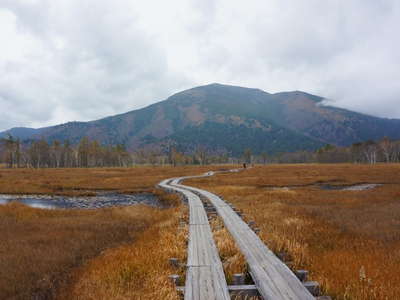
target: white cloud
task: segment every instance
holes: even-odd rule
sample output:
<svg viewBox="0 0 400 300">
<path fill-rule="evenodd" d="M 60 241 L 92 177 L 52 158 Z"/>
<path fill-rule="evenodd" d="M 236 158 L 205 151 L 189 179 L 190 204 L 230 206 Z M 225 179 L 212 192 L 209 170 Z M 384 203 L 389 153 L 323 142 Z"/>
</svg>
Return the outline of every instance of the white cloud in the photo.
<svg viewBox="0 0 400 300">
<path fill-rule="evenodd" d="M 72 120 L 90 120 L 138 108 L 165 98 L 174 92 L 197 85 L 218 82 L 260 88 L 270 92 L 289 90 L 302 90 L 333 99 L 336 105 L 380 116 L 400 117 L 399 97 L 400 93 L 400 71 L 397 66 L 400 56 L 400 42 L 397 37 L 400 24 L 400 3 L 394 0 L 390 1 L 290 1 L 286 0 L 256 1 L 221 0 L 217 1 L 181 0 L 170 2 L 163 1 L 97 0 L 84 1 L 70 0 L 3 0 L 0 4 L 0 43 L 2 47 L 0 59 L 0 130 L 15 126 L 44 126 Z"/>
</svg>

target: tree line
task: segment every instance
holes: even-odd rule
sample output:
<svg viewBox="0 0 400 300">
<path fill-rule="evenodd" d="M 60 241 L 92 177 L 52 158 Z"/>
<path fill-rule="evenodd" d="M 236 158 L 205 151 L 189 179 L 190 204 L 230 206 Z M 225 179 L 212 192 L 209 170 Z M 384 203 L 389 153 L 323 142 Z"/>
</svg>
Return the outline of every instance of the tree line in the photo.
<svg viewBox="0 0 400 300">
<path fill-rule="evenodd" d="M 378 141 L 371 140 L 363 142 L 355 143 L 347 147 L 341 147 L 328 144 L 316 151 L 301 151 L 290 153 L 283 153 L 271 157 L 271 161 L 278 163 L 365 163 L 369 164 L 382 163 L 396 163 L 400 162 L 400 140 L 392 140 L 386 137 Z"/>
<path fill-rule="evenodd" d="M 78 144 L 74 146 L 67 140 L 62 143 L 56 140 L 49 144 L 45 139 L 32 141 L 29 143 L 21 143 L 20 139 L 15 139 L 11 135 L 1 140 L 0 147 L 0 161 L 5 164 L 10 168 L 17 167 L 46 168 L 60 168 L 83 167 L 121 167 L 131 165 L 131 157 L 123 145 L 109 146 L 103 146 L 95 140 L 91 141 L 86 137 L 82 138 Z"/>
<path fill-rule="evenodd" d="M 50 143 L 43 139 L 26 142 L 22 143 L 19 139 L 14 138 L 10 135 L 0 140 L 0 162 L 10 168 L 64 168 L 87 167 L 127 167 L 139 164 L 164 165 L 190 165 L 194 164 L 203 165 L 207 164 L 238 163 L 238 159 L 228 157 L 227 151 L 211 151 L 203 146 L 197 146 L 194 151 L 187 153 L 183 151 L 179 151 L 177 146 L 173 143 L 169 143 L 159 146 L 154 146 L 140 149 L 131 152 L 127 151 L 124 145 L 101 145 L 98 141 L 90 139 L 86 137 L 82 138 L 77 145 L 73 145 L 67 140 L 63 142 L 56 140 Z"/>
<path fill-rule="evenodd" d="M 0 162 L 11 168 L 18 167 L 41 168 L 105 167 L 127 167 L 139 164 L 162 165 L 195 165 L 218 164 L 237 164 L 241 163 L 254 164 L 281 163 L 363 163 L 374 164 L 380 162 L 392 163 L 400 161 L 400 141 L 396 141 L 385 138 L 379 141 L 368 141 L 354 144 L 348 147 L 340 147 L 329 144 L 315 151 L 302 151 L 269 155 L 267 152 L 253 154 L 250 148 L 245 149 L 240 157 L 232 157 L 225 149 L 211 150 L 203 145 L 198 145 L 189 152 L 179 151 L 179 147 L 172 142 L 156 146 L 151 146 L 130 152 L 122 145 L 101 145 L 98 141 L 83 137 L 78 144 L 73 145 L 67 140 L 63 142 L 55 140 L 50 143 L 43 139 L 23 143 L 9 135 L 8 137 L 0 140 Z"/>
</svg>

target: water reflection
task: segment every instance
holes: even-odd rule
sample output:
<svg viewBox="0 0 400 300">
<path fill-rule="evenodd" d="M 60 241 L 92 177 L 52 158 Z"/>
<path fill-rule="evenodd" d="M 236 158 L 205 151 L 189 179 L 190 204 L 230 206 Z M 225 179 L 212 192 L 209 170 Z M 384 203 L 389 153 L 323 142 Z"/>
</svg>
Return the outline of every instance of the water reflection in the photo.
<svg viewBox="0 0 400 300">
<path fill-rule="evenodd" d="M 35 208 L 50 209 L 54 209 L 58 208 L 63 209 L 91 209 L 115 206 L 123 206 L 139 204 L 144 204 L 154 206 L 161 206 L 158 198 L 154 195 L 150 193 L 144 193 L 128 195 L 129 194 L 120 194 L 109 192 L 100 192 L 97 196 L 91 197 L 71 197 L 61 196 L 39 195 L 0 195 L 0 204 L 5 204 L 16 201 Z"/>
</svg>

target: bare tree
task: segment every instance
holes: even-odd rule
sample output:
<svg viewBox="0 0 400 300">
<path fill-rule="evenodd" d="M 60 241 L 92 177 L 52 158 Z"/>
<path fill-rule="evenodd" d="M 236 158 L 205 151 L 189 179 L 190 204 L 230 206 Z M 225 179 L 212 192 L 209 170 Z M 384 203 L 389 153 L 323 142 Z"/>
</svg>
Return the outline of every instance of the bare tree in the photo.
<svg viewBox="0 0 400 300">
<path fill-rule="evenodd" d="M 379 147 L 382 152 L 385 162 L 389 163 L 395 161 L 396 157 L 395 145 L 389 138 L 385 137 L 379 143 Z"/>
<path fill-rule="evenodd" d="M 89 167 L 89 141 L 88 137 L 83 137 L 80 142 L 78 148 L 78 166 L 83 167 Z"/>
<path fill-rule="evenodd" d="M 63 144 L 62 151 L 61 162 L 60 166 L 63 167 L 74 167 L 76 166 L 75 162 L 74 151 L 71 146 L 69 140 L 65 140 Z"/>
<path fill-rule="evenodd" d="M 375 164 L 377 161 L 378 146 L 377 145 L 374 141 L 368 141 L 363 144 L 363 152 L 368 163 L 371 164 Z"/>
<path fill-rule="evenodd" d="M 42 140 L 32 142 L 32 143 L 28 151 L 29 153 L 29 158 L 31 166 L 35 168 L 40 168 L 49 167 L 50 165 L 50 148 L 47 142 L 43 139 L 40 139 Z"/>
<path fill-rule="evenodd" d="M 12 135 L 8 134 L 8 137 L 6 138 L 1 139 L 2 144 L 4 145 L 5 151 L 5 159 L 6 163 L 9 168 L 13 168 L 17 160 L 19 165 L 20 153 L 20 145 L 19 140 L 15 140 Z"/>
<path fill-rule="evenodd" d="M 198 145 L 196 148 L 194 155 L 196 160 L 202 165 L 203 165 L 207 164 L 208 156 L 207 149 L 206 147 L 202 145 Z"/>
<path fill-rule="evenodd" d="M 50 148 L 51 166 L 58 168 L 61 164 L 62 152 L 62 147 L 60 142 L 56 140 L 54 140 Z"/>
</svg>

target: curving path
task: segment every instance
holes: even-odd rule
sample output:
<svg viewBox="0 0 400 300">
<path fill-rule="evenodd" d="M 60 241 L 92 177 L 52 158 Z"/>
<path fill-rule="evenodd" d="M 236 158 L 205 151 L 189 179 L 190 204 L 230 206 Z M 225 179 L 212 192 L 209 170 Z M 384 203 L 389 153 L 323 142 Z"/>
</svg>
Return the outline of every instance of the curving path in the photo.
<svg viewBox="0 0 400 300">
<path fill-rule="evenodd" d="M 198 196 L 192 192 L 175 186 L 180 179 L 169 179 L 161 182 L 159 186 L 166 189 L 181 193 L 186 199 L 188 203 L 190 213 L 189 228 L 189 234 L 188 257 L 185 287 L 184 298 L 188 300 L 226 300 L 230 299 L 228 288 L 222 264 L 212 234 L 210 226 L 205 209 L 202 202 Z"/>
<path fill-rule="evenodd" d="M 170 189 L 183 193 L 187 197 L 186 193 L 190 191 L 191 195 L 197 194 L 208 199 L 224 222 L 226 227 L 233 237 L 238 246 L 244 255 L 248 264 L 250 274 L 261 296 L 267 300 L 311 300 L 315 299 L 294 274 L 261 240 L 253 231 L 234 211 L 229 204 L 225 202 L 218 196 L 205 190 L 180 184 L 180 181 L 190 178 L 197 178 L 214 175 L 216 172 L 209 172 L 200 176 L 192 176 L 177 178 L 170 180 L 163 181 L 161 186 Z M 197 298 L 186 297 L 186 291 L 191 279 L 189 274 L 186 279 L 185 295 L 185 299 L 199 299 Z M 190 272 L 190 265 L 191 261 L 190 256 L 191 250 L 189 246 L 189 260 L 188 267 Z M 195 239 L 191 232 L 189 240 Z M 192 221 L 192 208 L 190 208 L 190 217 Z M 197 205 L 199 205 L 200 199 L 196 199 Z M 213 298 L 203 298 L 206 299 L 215 299 Z M 211 234 L 210 239 L 213 239 Z"/>
</svg>

